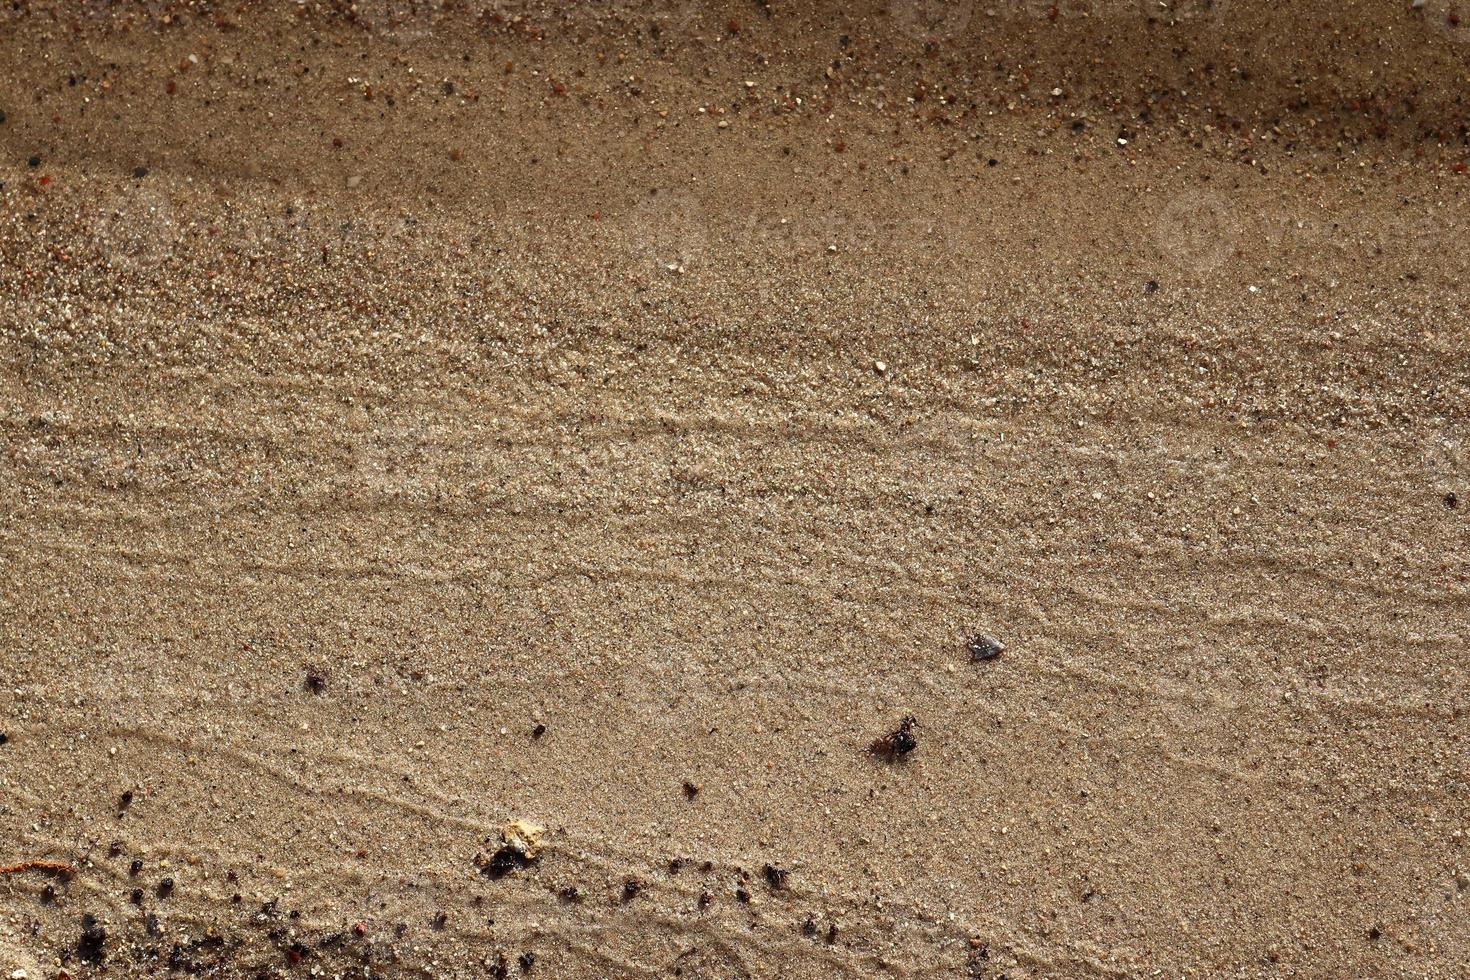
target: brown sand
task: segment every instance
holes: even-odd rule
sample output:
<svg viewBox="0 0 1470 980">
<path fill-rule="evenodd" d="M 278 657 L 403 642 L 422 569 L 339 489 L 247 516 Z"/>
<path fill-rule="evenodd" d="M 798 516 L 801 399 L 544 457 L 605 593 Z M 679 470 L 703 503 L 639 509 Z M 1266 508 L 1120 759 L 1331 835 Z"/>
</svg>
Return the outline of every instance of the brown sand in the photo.
<svg viewBox="0 0 1470 980">
<path fill-rule="evenodd" d="M 622 0 L 602 4 L 19 2 L 0 12 L 0 482 L 0 864 L 45 860 L 75 867 L 0 869 L 0 978 L 170 973 L 603 977 L 1470 977 L 1470 525 L 1467 229 L 1470 9 L 1445 1 L 1270 4 L 985 2 L 960 7 Z M 535 861 L 493 856 L 516 818 L 546 827 Z M 867 749 L 910 714 L 918 748 L 886 761 Z M 1007 644 L 1000 658 L 971 663 L 965 640 L 986 630 Z"/>
</svg>

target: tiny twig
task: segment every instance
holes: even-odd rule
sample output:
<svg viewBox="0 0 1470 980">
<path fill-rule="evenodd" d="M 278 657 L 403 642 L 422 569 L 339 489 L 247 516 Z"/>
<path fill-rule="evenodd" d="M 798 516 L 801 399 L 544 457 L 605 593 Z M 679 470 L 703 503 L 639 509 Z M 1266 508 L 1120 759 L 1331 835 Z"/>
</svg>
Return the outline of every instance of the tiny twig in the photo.
<svg viewBox="0 0 1470 980">
<path fill-rule="evenodd" d="M 76 868 L 70 864 L 58 861 L 40 860 L 28 860 L 12 865 L 0 866 L 0 874 L 10 874 L 33 870 L 44 872 L 68 879 L 76 875 Z"/>
</svg>

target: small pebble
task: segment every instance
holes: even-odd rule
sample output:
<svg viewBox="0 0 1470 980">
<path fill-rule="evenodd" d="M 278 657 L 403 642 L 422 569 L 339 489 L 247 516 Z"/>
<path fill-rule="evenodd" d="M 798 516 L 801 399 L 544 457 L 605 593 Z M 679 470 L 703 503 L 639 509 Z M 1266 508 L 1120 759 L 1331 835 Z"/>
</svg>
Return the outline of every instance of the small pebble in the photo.
<svg viewBox="0 0 1470 980">
<path fill-rule="evenodd" d="M 1005 645 L 998 639 L 989 633 L 978 633 L 970 638 L 966 644 L 972 662 L 981 662 L 996 659 L 1005 649 Z"/>
</svg>

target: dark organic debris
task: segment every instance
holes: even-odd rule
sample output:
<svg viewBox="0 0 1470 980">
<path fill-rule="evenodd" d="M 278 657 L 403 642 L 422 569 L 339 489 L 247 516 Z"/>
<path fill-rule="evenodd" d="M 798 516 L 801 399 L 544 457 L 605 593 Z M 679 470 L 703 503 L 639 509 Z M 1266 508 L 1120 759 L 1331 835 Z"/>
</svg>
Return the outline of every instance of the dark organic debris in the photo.
<svg viewBox="0 0 1470 980">
<path fill-rule="evenodd" d="M 1443 498 L 1445 506 L 1451 509 L 1457 508 L 1458 504 L 1458 495 L 1454 492 L 1448 492 Z M 3 736 L 0 736 L 0 744 L 3 744 Z"/>
<path fill-rule="evenodd" d="M 506 843 L 497 849 L 487 861 L 477 854 L 476 863 L 482 873 L 493 879 L 498 880 L 515 870 L 529 866 L 532 862 L 522 851 Z"/>
<path fill-rule="evenodd" d="M 683 782 L 683 792 L 687 799 L 692 800 L 697 796 L 700 791 L 700 787 L 694 783 L 687 780 Z"/>
<path fill-rule="evenodd" d="M 1005 645 L 998 639 L 990 634 L 981 632 L 971 637 L 966 644 L 972 662 L 981 662 L 996 659 L 1005 649 Z"/>
<path fill-rule="evenodd" d="M 871 752 L 892 761 L 902 759 L 917 748 L 917 741 L 914 731 L 918 725 L 914 716 L 909 715 L 904 717 L 896 729 L 874 741 L 870 747 Z"/>
<path fill-rule="evenodd" d="M 763 875 L 769 887 L 773 890 L 779 891 L 786 887 L 790 871 L 768 863 L 763 867 Z"/>
<path fill-rule="evenodd" d="M 529 951 L 524 953 L 519 957 L 518 962 L 522 972 L 528 974 L 531 972 L 536 960 L 535 954 Z"/>
<path fill-rule="evenodd" d="M 532 730 L 531 735 L 533 739 L 540 739 L 546 732 L 546 726 L 538 722 Z"/>
<path fill-rule="evenodd" d="M 309 669 L 306 674 L 304 683 L 307 690 L 314 694 L 320 695 L 324 692 L 327 681 L 326 674 L 322 671 L 314 669 Z"/>
<path fill-rule="evenodd" d="M 77 945 L 77 956 L 81 961 L 91 964 L 102 964 L 105 959 L 105 950 L 106 932 L 94 915 L 86 914 L 82 920 L 82 932 Z"/>
<path fill-rule="evenodd" d="M 486 876 L 497 880 L 516 870 L 528 867 L 540 857 L 543 828 L 525 821 L 517 820 L 507 825 L 500 833 L 500 846 L 487 860 L 481 853 L 475 856 L 474 862 Z"/>
<path fill-rule="evenodd" d="M 979 978 L 985 975 L 985 969 L 989 956 L 989 943 L 976 939 L 970 939 L 970 950 L 967 957 L 967 972 L 970 977 Z"/>
<path fill-rule="evenodd" d="M 624 884 L 622 888 L 622 899 L 626 902 L 631 901 L 636 898 L 643 888 L 643 883 L 637 879 L 628 879 Z"/>
</svg>

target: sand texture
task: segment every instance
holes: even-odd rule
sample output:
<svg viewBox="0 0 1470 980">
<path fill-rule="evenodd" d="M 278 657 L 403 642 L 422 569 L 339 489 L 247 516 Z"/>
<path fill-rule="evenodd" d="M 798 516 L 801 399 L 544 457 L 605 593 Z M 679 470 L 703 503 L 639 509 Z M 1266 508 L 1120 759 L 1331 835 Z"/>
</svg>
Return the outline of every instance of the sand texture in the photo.
<svg viewBox="0 0 1470 980">
<path fill-rule="evenodd" d="M 391 976 L 599 978 L 1470 978 L 1470 4 L 1390 2 L 788 2 L 781 0 L 138 2 L 16 0 L 0 20 L 0 978 Z"/>
</svg>

